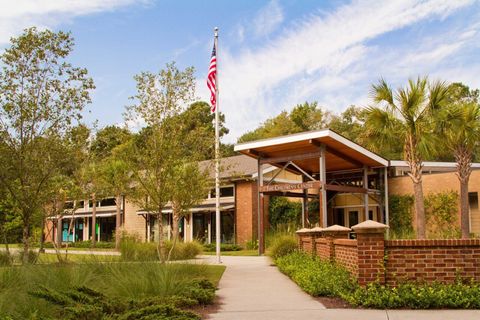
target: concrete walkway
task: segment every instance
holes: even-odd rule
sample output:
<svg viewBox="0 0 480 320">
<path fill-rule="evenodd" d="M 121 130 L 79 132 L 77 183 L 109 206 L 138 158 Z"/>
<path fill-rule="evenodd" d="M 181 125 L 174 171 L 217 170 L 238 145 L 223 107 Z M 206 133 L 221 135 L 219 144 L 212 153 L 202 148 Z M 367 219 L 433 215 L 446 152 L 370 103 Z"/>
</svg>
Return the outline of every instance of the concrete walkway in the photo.
<svg viewBox="0 0 480 320">
<path fill-rule="evenodd" d="M 431 320 L 436 319 L 449 320 L 480 319 L 480 311 L 474 310 L 377 310 L 355 309 L 327 309 L 321 304 L 299 289 L 297 285 L 273 266 L 267 257 L 232 257 L 224 256 L 221 260 L 227 268 L 219 284 L 218 294 L 221 305 L 219 311 L 208 318 L 214 320 L 235 320 L 240 319 L 245 320 L 289 320 L 298 319 L 333 320 L 348 319 L 363 320 Z M 215 257 L 204 255 L 201 259 L 204 263 L 215 264 Z"/>
</svg>

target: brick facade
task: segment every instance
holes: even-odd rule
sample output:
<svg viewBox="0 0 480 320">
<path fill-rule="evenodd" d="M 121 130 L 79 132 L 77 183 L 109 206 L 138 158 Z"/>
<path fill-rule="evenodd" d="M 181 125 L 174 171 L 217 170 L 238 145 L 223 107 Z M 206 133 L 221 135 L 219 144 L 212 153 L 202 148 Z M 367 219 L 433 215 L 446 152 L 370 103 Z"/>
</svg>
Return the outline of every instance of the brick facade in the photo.
<svg viewBox="0 0 480 320">
<path fill-rule="evenodd" d="M 424 195 L 454 191 L 460 194 L 460 184 L 455 172 L 447 172 L 441 173 L 423 174 L 422 183 Z M 399 177 L 393 177 L 388 179 L 389 195 L 413 195 L 413 185 L 409 176 L 401 176 Z M 471 208 L 470 213 L 470 219 L 471 233 L 480 234 L 480 208 Z M 469 192 L 473 192 L 480 193 L 480 170 L 472 170 L 469 183 Z M 460 212 L 458 212 L 459 218 L 460 220 Z M 413 218 L 415 219 L 415 214 Z"/>
</svg>

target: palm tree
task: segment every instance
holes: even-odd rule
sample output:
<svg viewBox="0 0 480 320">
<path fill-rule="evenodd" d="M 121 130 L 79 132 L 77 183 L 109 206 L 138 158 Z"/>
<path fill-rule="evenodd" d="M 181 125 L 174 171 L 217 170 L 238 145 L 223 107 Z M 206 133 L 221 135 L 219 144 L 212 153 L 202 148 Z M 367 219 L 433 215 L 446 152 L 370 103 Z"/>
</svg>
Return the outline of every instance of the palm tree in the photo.
<svg viewBox="0 0 480 320">
<path fill-rule="evenodd" d="M 425 228 L 425 213 L 422 183 L 422 175 L 423 157 L 429 150 L 428 138 L 433 126 L 433 114 L 446 105 L 446 95 L 449 87 L 443 82 L 429 82 L 427 77 L 419 78 L 415 81 L 410 79 L 406 87 L 397 89 L 395 93 L 383 78 L 378 84 L 372 86 L 372 98 L 376 105 L 368 108 L 365 124 L 366 128 L 365 135 L 371 145 L 378 147 L 399 143 L 403 144 L 403 155 L 410 169 L 409 175 L 412 180 L 415 200 L 416 226 L 417 238 L 423 239 L 426 235 Z"/>
<path fill-rule="evenodd" d="M 461 222 L 461 228 L 462 238 L 468 238 L 470 233 L 469 222 L 469 211 L 468 188 L 469 180 L 471 172 L 471 165 L 474 153 L 479 145 L 480 133 L 480 107 L 476 102 L 464 103 L 460 102 L 459 104 L 451 104 L 440 114 L 438 123 L 440 136 L 445 145 L 454 155 L 457 166 L 457 174 L 460 184 L 460 200 Z"/>
</svg>

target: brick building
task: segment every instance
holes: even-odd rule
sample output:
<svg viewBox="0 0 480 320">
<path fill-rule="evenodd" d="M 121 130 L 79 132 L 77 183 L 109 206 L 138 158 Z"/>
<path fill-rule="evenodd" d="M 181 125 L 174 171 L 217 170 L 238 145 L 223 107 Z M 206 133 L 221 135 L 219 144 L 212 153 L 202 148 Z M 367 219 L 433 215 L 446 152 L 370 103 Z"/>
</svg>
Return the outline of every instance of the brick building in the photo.
<svg viewBox="0 0 480 320">
<path fill-rule="evenodd" d="M 284 196 L 303 202 L 302 221 L 305 226 L 312 226 L 307 217 L 315 215 L 320 218 L 319 226 L 339 225 L 350 227 L 367 220 L 372 220 L 389 224 L 388 195 L 413 194 L 412 183 L 407 175 L 408 167 L 404 161 L 392 161 L 386 159 L 327 129 L 239 144 L 235 148 L 241 155 L 222 159 L 220 200 L 221 208 L 221 241 L 243 245 L 258 238 L 263 242 L 263 235 L 268 223 L 268 205 L 270 196 Z M 215 238 L 215 190 L 211 190 L 199 205 L 191 209 L 189 214 L 180 221 L 180 235 L 185 242 L 194 239 L 210 244 Z M 51 219 L 47 239 L 60 242 L 89 240 L 91 233 L 92 203 L 87 201 L 81 201 L 81 208 L 75 212 L 75 216 L 64 215 L 59 219 Z M 121 209 L 123 229 L 145 241 L 152 241 L 157 237 L 156 215 L 144 211 L 127 198 L 122 199 Z M 455 173 L 455 163 L 435 162 L 424 162 L 423 188 L 426 195 L 432 192 L 459 191 L 459 183 Z M 115 229 L 115 199 L 109 198 L 97 202 L 97 240 L 110 241 Z M 478 194 L 480 187 L 480 164 L 474 164 L 469 186 L 471 232 L 480 234 L 480 213 L 478 205 Z M 171 208 L 164 208 L 165 237 L 170 237 Z M 213 161 L 204 161 L 199 164 L 213 179 Z M 308 201 L 319 201 L 319 212 L 308 212 Z M 68 234 L 69 221 L 75 218 L 74 229 Z"/>
</svg>

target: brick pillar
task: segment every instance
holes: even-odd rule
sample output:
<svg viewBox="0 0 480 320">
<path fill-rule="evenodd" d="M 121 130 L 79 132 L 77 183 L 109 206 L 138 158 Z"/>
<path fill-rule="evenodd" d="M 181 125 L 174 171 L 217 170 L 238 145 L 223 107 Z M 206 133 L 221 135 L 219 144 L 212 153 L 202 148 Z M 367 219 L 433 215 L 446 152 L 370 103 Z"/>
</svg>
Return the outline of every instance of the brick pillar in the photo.
<svg viewBox="0 0 480 320">
<path fill-rule="evenodd" d="M 371 220 L 368 220 L 352 227 L 352 229 L 356 232 L 357 236 L 358 260 L 358 281 L 360 285 L 365 285 L 372 282 L 378 281 L 383 285 L 385 282 L 384 250 L 385 246 L 384 242 L 385 232 L 388 226 Z"/>
<path fill-rule="evenodd" d="M 326 239 L 329 252 L 328 254 L 331 262 L 334 262 L 335 258 L 335 254 L 334 241 L 336 239 L 347 239 L 349 238 L 349 234 L 352 230 L 349 228 L 338 225 L 333 225 L 329 227 L 322 230 L 325 238 Z"/>
<path fill-rule="evenodd" d="M 310 233 L 312 244 L 312 255 L 317 255 L 317 248 L 316 239 L 324 237 L 323 231 L 324 229 L 319 227 L 315 227 L 311 229 L 310 228 Z"/>
<path fill-rule="evenodd" d="M 312 240 L 311 231 L 312 230 L 307 228 L 303 228 L 297 231 L 296 232 L 296 233 L 298 241 L 298 245 L 299 249 L 303 251 L 312 253 L 313 249 L 313 243 L 311 243 L 311 247 L 309 248 L 308 249 L 305 245 L 305 240 Z"/>
</svg>

